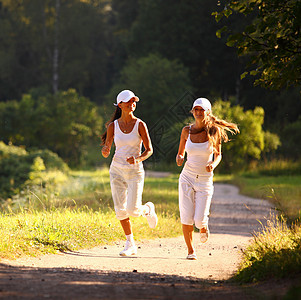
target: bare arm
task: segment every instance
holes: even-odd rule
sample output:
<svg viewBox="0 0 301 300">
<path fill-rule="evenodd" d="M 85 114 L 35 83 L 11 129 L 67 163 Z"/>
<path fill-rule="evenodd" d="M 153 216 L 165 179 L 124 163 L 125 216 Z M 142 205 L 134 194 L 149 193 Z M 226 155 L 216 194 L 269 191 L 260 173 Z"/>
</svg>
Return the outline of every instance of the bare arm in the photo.
<svg viewBox="0 0 301 300">
<path fill-rule="evenodd" d="M 185 147 L 189 132 L 189 126 L 187 126 L 183 128 L 181 134 L 179 146 L 178 153 L 176 157 L 176 162 L 178 166 L 181 166 L 183 164 L 184 160 L 185 151 Z"/>
<path fill-rule="evenodd" d="M 143 144 L 145 149 L 141 155 L 136 157 L 136 158 L 132 156 L 127 159 L 128 163 L 133 164 L 141 162 L 145 160 L 150 157 L 153 153 L 153 150 L 151 141 L 146 124 L 143 122 L 139 122 L 138 129 L 138 131 L 142 139 Z"/>
<path fill-rule="evenodd" d="M 102 153 L 103 157 L 107 158 L 109 156 L 110 152 L 114 137 L 114 124 L 113 122 L 109 124 L 107 128 L 107 134 L 105 144 L 102 149 Z"/>
<path fill-rule="evenodd" d="M 209 172 L 213 171 L 218 165 L 220 162 L 222 158 L 221 151 L 221 143 L 219 143 L 215 152 L 214 153 L 214 160 L 210 162 L 206 165 L 206 170 Z"/>
</svg>

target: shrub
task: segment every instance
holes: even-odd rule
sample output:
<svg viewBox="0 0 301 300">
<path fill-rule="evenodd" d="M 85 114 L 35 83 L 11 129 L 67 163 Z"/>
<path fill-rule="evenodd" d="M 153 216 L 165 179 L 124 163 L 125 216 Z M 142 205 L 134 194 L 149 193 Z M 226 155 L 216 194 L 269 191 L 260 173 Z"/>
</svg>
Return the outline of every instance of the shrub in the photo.
<svg viewBox="0 0 301 300">
<path fill-rule="evenodd" d="M 55 153 L 47 149 L 43 150 L 39 150 L 31 151 L 28 155 L 34 159 L 34 158 L 38 157 L 42 158 L 43 161 L 47 170 L 61 170 L 59 171 L 67 172 L 69 169 L 68 165 L 64 162 L 62 158 L 61 158 Z"/>
<path fill-rule="evenodd" d="M 11 145 L 6 145 L 2 142 L 0 142 L 0 198 L 6 198 L 11 197 L 19 192 L 28 185 L 41 184 L 45 184 L 44 176 L 44 172 L 55 170 L 59 170 L 65 172 L 69 169 L 65 162 L 54 153 L 48 150 L 37 150 L 33 152 L 27 152 L 25 149 Z"/>
<path fill-rule="evenodd" d="M 276 217 L 269 221 L 268 224 L 262 233 L 256 233 L 254 236 L 254 240 L 244 252 L 244 258 L 240 269 L 234 278 L 242 282 L 255 282 L 260 280 L 264 280 L 272 278 L 284 278 L 289 276 L 293 277 L 300 273 L 301 265 L 301 227 L 296 225 L 291 228 L 288 227 L 284 218 L 280 217 Z"/>
</svg>

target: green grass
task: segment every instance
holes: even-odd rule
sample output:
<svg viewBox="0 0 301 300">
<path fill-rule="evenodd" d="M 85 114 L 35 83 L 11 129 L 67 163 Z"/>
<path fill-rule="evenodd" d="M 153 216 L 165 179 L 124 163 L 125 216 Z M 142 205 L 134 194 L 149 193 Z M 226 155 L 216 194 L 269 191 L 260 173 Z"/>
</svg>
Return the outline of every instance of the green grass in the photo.
<svg viewBox="0 0 301 300">
<path fill-rule="evenodd" d="M 248 174 L 240 176 L 236 176 L 229 182 L 231 182 L 239 187 L 241 193 L 253 197 L 266 199 L 270 201 L 275 204 L 282 213 L 287 217 L 290 222 L 294 221 L 300 217 L 301 205 L 301 175 L 294 175 L 288 176 L 284 175 L 280 176 L 263 176 Z"/>
<path fill-rule="evenodd" d="M 34 256 L 46 253 L 53 253 L 64 250 L 74 250 L 112 243 L 125 238 L 119 222 L 115 216 L 111 195 L 108 169 L 95 171 L 72 171 L 69 180 L 55 186 L 33 187 L 3 204 L 0 222 L 0 257 L 12 259 L 24 255 L 30 255 Z M 132 218 L 132 223 L 135 239 L 138 240 L 178 236 L 182 233 L 179 219 L 177 185 L 178 176 L 171 175 L 167 178 L 146 178 L 143 196 L 143 203 L 150 201 L 155 203 L 159 221 L 158 225 L 155 230 L 150 229 L 145 218 Z"/>
<path fill-rule="evenodd" d="M 279 209 L 279 216 L 271 216 L 267 226 L 263 227 L 263 231 L 254 234 L 254 238 L 243 254 L 243 259 L 240 267 L 234 279 L 240 282 L 254 282 L 277 278 L 300 277 L 301 273 L 301 229 L 300 222 L 301 200 L 301 177 L 300 173 L 301 166 L 300 162 L 278 161 L 272 161 L 265 164 L 263 163 L 252 171 L 246 172 L 241 174 L 227 175 L 219 175 L 215 177 L 216 181 L 228 182 L 237 185 L 240 189 L 240 193 L 257 198 L 266 199 L 272 202 Z M 300 294 L 298 287 L 290 292 Z"/>
<path fill-rule="evenodd" d="M 234 277 L 234 279 L 240 282 L 256 282 L 273 278 L 283 278 L 300 276 L 301 264 L 301 227 L 295 225 L 291 227 L 288 227 L 284 217 L 272 217 L 263 231 L 254 235 L 254 238 L 248 248 L 244 251 L 243 260 L 239 270 Z"/>
</svg>

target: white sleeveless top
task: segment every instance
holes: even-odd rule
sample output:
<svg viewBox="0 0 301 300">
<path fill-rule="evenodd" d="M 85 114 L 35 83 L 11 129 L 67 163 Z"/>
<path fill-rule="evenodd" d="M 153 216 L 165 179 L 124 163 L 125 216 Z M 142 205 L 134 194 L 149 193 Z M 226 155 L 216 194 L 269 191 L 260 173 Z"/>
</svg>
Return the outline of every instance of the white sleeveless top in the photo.
<svg viewBox="0 0 301 300">
<path fill-rule="evenodd" d="M 209 141 L 201 143 L 196 143 L 192 142 L 190 138 L 190 134 L 189 134 L 186 142 L 185 149 L 187 153 L 187 160 L 184 166 L 183 171 L 186 171 L 190 173 L 193 173 L 193 175 L 198 175 L 202 177 L 211 178 L 213 177 L 213 171 L 209 172 L 206 170 L 206 166 L 208 162 L 212 160 L 213 156 L 213 148 L 210 142 Z"/>
<path fill-rule="evenodd" d="M 136 157 L 140 155 L 141 153 L 142 139 L 138 131 L 139 122 L 143 122 L 139 119 L 137 119 L 133 128 L 130 133 L 123 133 L 119 126 L 118 120 L 114 120 L 114 135 L 115 151 L 112 163 L 117 164 L 119 168 L 124 168 L 137 169 L 144 168 L 142 162 L 134 164 L 129 164 L 126 160 L 127 158 L 132 156 Z"/>
</svg>

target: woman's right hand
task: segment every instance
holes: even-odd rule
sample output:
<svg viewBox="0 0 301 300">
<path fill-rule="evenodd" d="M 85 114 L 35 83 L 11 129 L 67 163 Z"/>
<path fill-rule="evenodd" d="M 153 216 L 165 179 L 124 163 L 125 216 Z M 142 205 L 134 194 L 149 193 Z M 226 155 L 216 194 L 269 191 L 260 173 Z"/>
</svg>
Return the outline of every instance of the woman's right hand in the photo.
<svg viewBox="0 0 301 300">
<path fill-rule="evenodd" d="M 109 156 L 110 152 L 110 147 L 106 145 L 105 146 L 104 145 L 102 149 L 101 152 L 102 150 L 102 155 L 106 158 Z"/>
<path fill-rule="evenodd" d="M 176 158 L 176 162 L 178 166 L 181 166 L 182 165 L 184 161 L 184 157 L 181 155 L 177 154 Z"/>
</svg>

